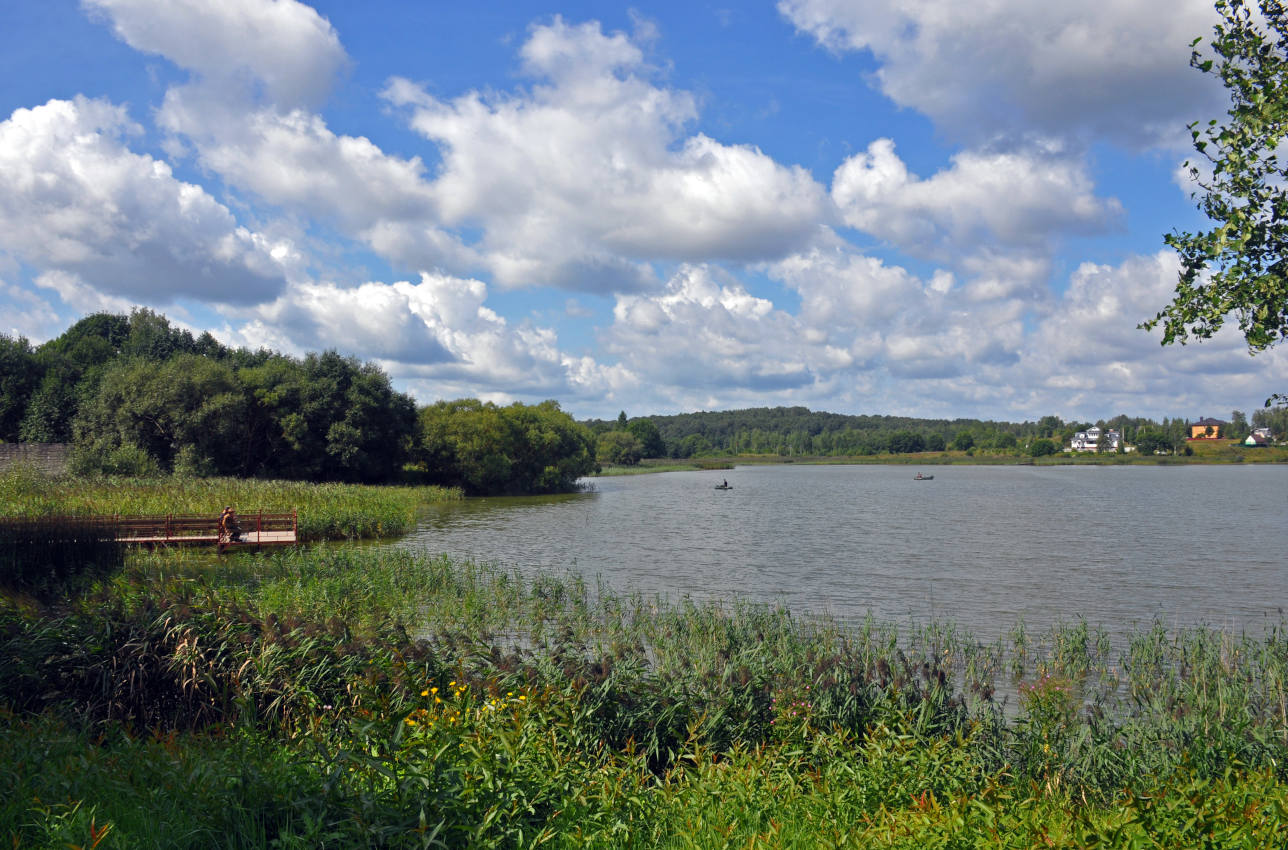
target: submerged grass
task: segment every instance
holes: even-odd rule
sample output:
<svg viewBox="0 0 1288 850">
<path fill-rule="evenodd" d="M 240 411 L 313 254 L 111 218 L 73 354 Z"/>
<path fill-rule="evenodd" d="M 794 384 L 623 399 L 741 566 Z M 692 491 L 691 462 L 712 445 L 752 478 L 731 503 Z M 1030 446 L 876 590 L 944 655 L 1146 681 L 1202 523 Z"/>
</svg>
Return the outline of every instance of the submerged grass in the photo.
<svg viewBox="0 0 1288 850">
<path fill-rule="evenodd" d="M 225 504 L 233 504 L 244 514 L 255 509 L 270 512 L 298 510 L 301 540 L 346 539 L 395 536 L 413 529 L 417 512 L 423 504 L 462 498 L 458 490 L 436 487 L 382 486 L 229 478 L 191 478 L 179 476 L 146 479 L 51 477 L 20 467 L 0 473 L 0 516 L 37 517 L 56 514 L 77 515 L 132 515 L 207 514 L 217 518 Z"/>
<path fill-rule="evenodd" d="M 762 605 L 679 602 L 609 592 L 572 574 L 531 576 L 393 549 L 325 547 L 227 559 L 217 567 L 192 555 L 134 553 L 123 571 L 61 607 L 6 602 L 0 615 L 0 762 L 19 766 L 0 780 L 0 838 L 21 846 L 180 847 L 529 847 L 786 847 L 1275 846 L 1288 824 L 1288 629 L 1275 623 L 1258 635 L 1153 627 L 1119 646 L 1080 620 L 1036 635 L 1019 624 L 1008 638 L 984 645 L 947 623 L 905 630 L 871 620 L 856 629 Z"/>
</svg>

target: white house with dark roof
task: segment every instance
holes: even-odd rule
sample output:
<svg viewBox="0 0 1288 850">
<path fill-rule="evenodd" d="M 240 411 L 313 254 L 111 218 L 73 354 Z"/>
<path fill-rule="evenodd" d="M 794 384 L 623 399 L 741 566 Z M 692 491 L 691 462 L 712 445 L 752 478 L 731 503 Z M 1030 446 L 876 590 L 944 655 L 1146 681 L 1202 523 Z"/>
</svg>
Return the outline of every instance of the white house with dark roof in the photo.
<svg viewBox="0 0 1288 850">
<path fill-rule="evenodd" d="M 1262 427 L 1254 429 L 1244 441 L 1244 446 L 1269 446 L 1273 440 L 1271 429 Z"/>
<path fill-rule="evenodd" d="M 1103 430 L 1098 426 L 1093 426 L 1084 431 L 1076 432 L 1071 441 L 1070 451 L 1098 452 L 1103 451 L 1117 451 L 1121 444 L 1121 436 L 1119 432 L 1113 429 Z"/>
</svg>

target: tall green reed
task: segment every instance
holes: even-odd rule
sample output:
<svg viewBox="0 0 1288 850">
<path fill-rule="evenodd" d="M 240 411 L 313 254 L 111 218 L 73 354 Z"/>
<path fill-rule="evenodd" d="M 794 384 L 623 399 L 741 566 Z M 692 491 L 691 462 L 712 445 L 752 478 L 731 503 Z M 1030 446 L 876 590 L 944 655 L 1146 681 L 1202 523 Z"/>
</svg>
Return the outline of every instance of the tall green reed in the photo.
<svg viewBox="0 0 1288 850">
<path fill-rule="evenodd" d="M 253 479 L 170 477 L 144 479 L 49 477 L 24 468 L 0 473 L 0 515 L 31 517 L 53 514 L 90 515 L 135 515 L 202 514 L 218 517 L 224 505 L 233 504 L 244 514 L 254 510 L 273 512 L 298 511 L 300 540 L 345 539 L 397 536 L 413 529 L 419 508 L 428 503 L 461 498 L 459 490 L 436 487 L 380 486 Z"/>
</svg>

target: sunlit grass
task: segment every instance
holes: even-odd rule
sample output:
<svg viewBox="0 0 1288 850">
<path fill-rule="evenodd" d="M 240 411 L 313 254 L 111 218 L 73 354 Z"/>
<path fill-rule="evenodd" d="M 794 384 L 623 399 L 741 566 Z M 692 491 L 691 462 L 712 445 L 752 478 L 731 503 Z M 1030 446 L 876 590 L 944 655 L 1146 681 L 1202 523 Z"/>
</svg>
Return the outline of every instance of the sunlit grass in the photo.
<svg viewBox="0 0 1288 850">
<path fill-rule="evenodd" d="M 1155 626 L 1116 642 L 1081 620 L 1035 634 L 1019 624 L 1004 638 L 985 645 L 947 622 L 909 629 L 871 620 L 854 628 L 750 602 L 702 603 L 614 593 L 571 574 L 521 575 L 498 568 L 366 544 L 216 559 L 189 553 L 131 553 L 123 570 L 63 606 L 0 603 L 0 762 L 17 768 L 0 772 L 0 842 L 29 846 L 172 847 L 788 847 L 1275 846 L 1288 822 L 1288 630 L 1271 622 L 1261 635 Z"/>
<path fill-rule="evenodd" d="M 380 486 L 251 479 L 170 477 L 139 479 L 48 477 L 20 467 L 0 474 L 0 515 L 30 517 L 58 514 L 79 515 L 124 515 L 206 514 L 217 518 L 225 505 L 233 504 L 244 516 L 258 509 L 267 512 L 298 511 L 301 540 L 342 539 L 395 536 L 413 529 L 419 507 L 428 503 L 462 498 L 458 490 L 436 487 Z"/>
</svg>

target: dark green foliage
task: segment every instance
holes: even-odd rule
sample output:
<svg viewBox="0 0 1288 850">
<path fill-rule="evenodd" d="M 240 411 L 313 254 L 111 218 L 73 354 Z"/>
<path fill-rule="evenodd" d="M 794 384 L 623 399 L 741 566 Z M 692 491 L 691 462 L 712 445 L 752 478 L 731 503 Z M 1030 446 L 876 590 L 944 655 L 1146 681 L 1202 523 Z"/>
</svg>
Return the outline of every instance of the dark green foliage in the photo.
<svg viewBox="0 0 1288 850">
<path fill-rule="evenodd" d="M 665 457 L 667 453 L 665 444 L 657 427 L 651 419 L 639 418 L 630 421 L 626 426 L 625 430 L 636 438 L 640 443 L 642 457 L 653 458 Z"/>
<path fill-rule="evenodd" d="M 1233 313 L 1251 353 L 1279 344 L 1288 330 L 1288 195 L 1285 185 L 1285 168 L 1277 156 L 1288 129 L 1288 11 L 1280 0 L 1217 0 L 1215 6 L 1220 19 L 1209 42 L 1211 58 L 1194 49 L 1190 65 L 1206 74 L 1214 74 L 1226 88 L 1231 103 L 1223 124 L 1214 119 L 1205 126 L 1190 125 L 1195 149 L 1206 161 L 1203 168 L 1191 165 L 1190 174 L 1200 191 L 1199 208 L 1215 225 L 1201 233 L 1172 232 L 1164 240 L 1179 253 L 1182 266 L 1173 301 L 1141 327 L 1151 329 L 1162 323 L 1164 344 L 1210 338 Z"/>
<path fill-rule="evenodd" d="M 888 446 L 891 453 L 913 453 L 923 451 L 925 447 L 925 439 L 920 434 L 909 431 L 898 431 L 890 435 Z"/>
<path fill-rule="evenodd" d="M 83 457 L 106 457 L 122 446 L 136 446 L 166 470 L 172 470 L 180 453 L 186 450 L 193 465 L 200 464 L 217 473 L 243 472 L 242 455 L 246 444 L 247 398 L 228 364 L 193 354 L 181 354 L 159 362 L 133 357 L 120 357 L 105 369 L 96 392 L 83 403 L 75 424 L 76 443 Z"/>
<path fill-rule="evenodd" d="M 1160 429 L 1143 429 L 1136 434 L 1136 444 L 1137 452 L 1144 455 L 1152 455 L 1158 452 L 1172 450 L 1172 441 Z"/>
<path fill-rule="evenodd" d="M 418 455 L 426 476 L 431 483 L 460 488 L 471 494 L 503 494 L 567 492 L 575 488 L 577 480 L 596 469 L 594 443 L 590 432 L 561 410 L 557 402 L 548 401 L 533 406 L 517 403 L 503 407 L 473 399 L 465 399 L 426 406 L 419 411 L 420 434 Z"/>
<path fill-rule="evenodd" d="M 1061 449 L 1053 440 L 1041 438 L 1032 442 L 1029 446 L 1029 454 L 1034 457 L 1040 457 L 1054 455 Z"/>
<path fill-rule="evenodd" d="M 581 477 L 595 470 L 595 447 L 589 431 L 561 410 L 557 401 L 534 404 L 515 403 L 505 407 L 471 398 L 452 402 L 439 402 L 420 409 L 420 461 L 431 483 L 460 488 L 469 493 L 555 493 L 572 491 Z"/>
<path fill-rule="evenodd" d="M 30 399 L 39 382 L 41 371 L 28 341 L 22 337 L 15 339 L 0 333 L 0 442 L 16 442 L 19 437 L 19 426 Z"/>
<path fill-rule="evenodd" d="M 684 458 L 713 453 L 837 456 L 871 455 L 893 451 L 905 451 L 920 438 L 922 451 L 941 451 L 949 447 L 963 451 L 977 444 L 973 431 L 989 436 L 979 444 L 991 445 L 1003 434 L 1002 441 L 1012 447 L 1015 443 L 1007 440 L 1049 435 L 1053 427 L 1062 423 L 1058 417 L 1046 416 L 1038 423 L 1003 423 L 961 419 L 932 420 L 903 417 L 859 415 L 855 416 L 812 411 L 801 406 L 706 412 L 640 418 L 618 423 L 618 428 L 638 428 L 642 434 L 649 427 L 635 423 L 648 422 L 658 433 L 669 457 Z M 586 425 L 599 434 L 613 430 L 611 422 L 590 419 Z M 969 444 L 956 444 L 965 435 Z M 643 456 L 652 456 L 646 444 Z M 892 438 L 900 448 L 891 449 Z"/>
<path fill-rule="evenodd" d="M 248 438 L 254 449 L 249 458 L 253 466 L 283 477 L 371 482 L 390 478 L 407 456 L 415 428 L 415 409 L 410 398 L 393 390 L 388 378 L 376 367 L 330 351 L 307 356 L 302 362 L 276 356 L 260 366 L 242 370 L 241 376 L 258 404 L 251 422 Z"/>
<path fill-rule="evenodd" d="M 83 473 L 130 474 L 176 471 L 192 475 L 251 475 L 299 479 L 379 482 L 399 477 L 415 432 L 415 409 L 410 397 L 394 391 L 387 376 L 376 367 L 331 351 L 296 359 L 270 352 L 229 351 L 207 332 L 196 338 L 148 310 L 135 310 L 129 317 L 98 314 L 87 317 L 29 355 L 23 382 L 0 383 L 0 429 L 17 423 L 15 436 L 27 442 L 76 442 L 75 467 Z M 21 360 L 22 345 L 1 340 L 0 361 L 11 354 Z"/>
<path fill-rule="evenodd" d="M 626 430 L 615 430 L 602 433 L 598 436 L 596 447 L 596 458 L 602 464 L 629 466 L 637 465 L 644 455 L 642 443 L 634 434 Z"/>
</svg>

